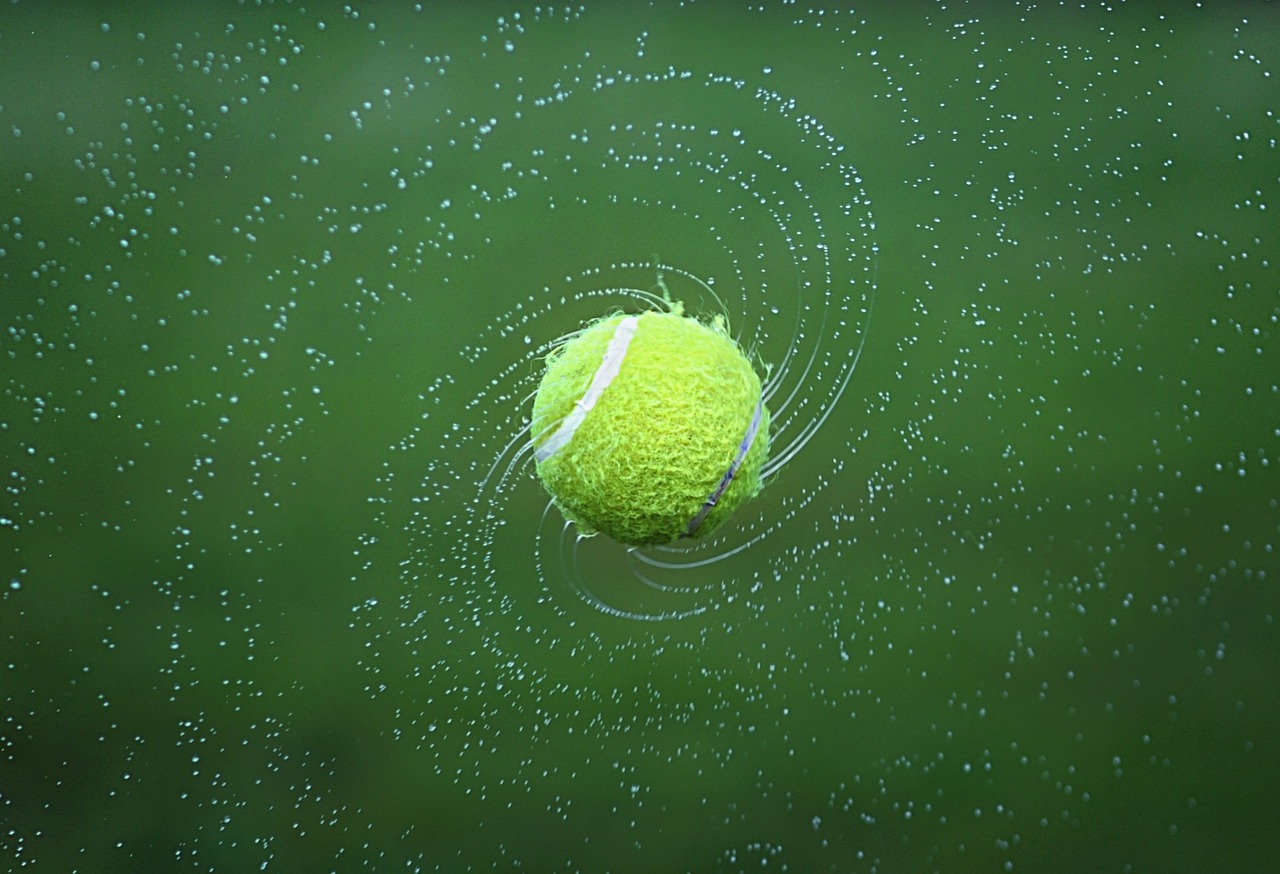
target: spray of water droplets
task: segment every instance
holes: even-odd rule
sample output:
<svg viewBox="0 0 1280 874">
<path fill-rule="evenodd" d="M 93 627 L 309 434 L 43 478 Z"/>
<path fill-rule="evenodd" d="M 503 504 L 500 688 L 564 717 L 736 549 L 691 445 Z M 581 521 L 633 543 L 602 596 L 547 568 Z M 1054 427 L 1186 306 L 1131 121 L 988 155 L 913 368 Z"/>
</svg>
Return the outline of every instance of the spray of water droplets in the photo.
<svg viewBox="0 0 1280 874">
<path fill-rule="evenodd" d="M 1276 633 L 1277 402 L 1275 12 L 1269 5 L 953 7 L 680 3 L 547 5 L 499 13 L 482 4 L 279 4 L 110 10 L 16 3 L 0 22 L 0 203 L 0 440 L 3 451 L 0 731 L 0 848 L 20 868 L 463 870 L 1260 870 L 1275 857 L 1266 821 L 1239 811 L 1276 809 Z M 527 443 L 529 406 L 548 351 L 594 317 L 656 305 L 663 286 L 694 314 L 721 316 L 765 376 L 775 445 L 763 492 L 705 542 L 630 551 L 566 527 L 535 478 Z"/>
<path fill-rule="evenodd" d="M 446 174 L 459 161 L 477 176 L 454 174 L 456 190 L 443 197 L 432 235 L 456 260 L 478 266 L 438 279 L 458 294 L 477 295 L 499 272 L 518 304 L 496 315 L 463 352 L 467 374 L 454 376 L 466 391 L 480 383 L 482 392 L 440 405 L 437 386 L 419 396 L 425 414 L 396 445 L 377 499 L 378 523 L 395 529 L 405 598 L 432 600 L 432 565 L 446 540 L 471 596 L 525 613 L 539 605 L 561 615 L 575 615 L 574 594 L 594 609 L 620 618 L 658 620 L 695 616 L 753 598 L 763 584 L 761 552 L 806 499 L 800 485 L 778 476 L 832 415 L 851 379 L 865 338 L 875 290 L 874 224 L 859 174 L 823 125 L 757 74 L 753 79 L 657 63 L 626 49 L 620 59 L 599 51 L 558 66 L 547 82 L 497 82 L 493 92 L 500 96 L 472 139 L 431 151 L 432 173 Z M 736 337 L 768 375 L 765 390 L 775 421 L 765 494 L 708 543 L 655 550 L 626 550 L 602 539 L 582 540 L 560 518 L 532 481 L 526 424 L 531 399 L 546 353 L 586 321 L 612 309 L 644 309 L 659 303 L 658 286 L 694 313 L 723 313 Z M 510 592 L 504 581 L 530 554 L 538 586 Z M 488 229 L 470 250 L 453 227 L 452 216 Z M 491 262 L 512 250 L 524 252 L 518 261 Z M 427 158 L 406 154 L 406 163 L 423 165 Z M 529 140 L 554 146 L 527 150 Z"/>
</svg>

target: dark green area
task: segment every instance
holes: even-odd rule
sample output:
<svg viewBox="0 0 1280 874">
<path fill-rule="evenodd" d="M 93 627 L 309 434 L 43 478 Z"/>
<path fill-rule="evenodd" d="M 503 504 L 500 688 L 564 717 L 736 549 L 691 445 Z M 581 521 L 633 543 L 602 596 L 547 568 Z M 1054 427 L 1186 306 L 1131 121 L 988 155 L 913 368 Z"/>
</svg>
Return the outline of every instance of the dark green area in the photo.
<svg viewBox="0 0 1280 874">
<path fill-rule="evenodd" d="M 1280 431 L 1276 353 L 1280 21 L 1272 4 L 1181 7 L 874 4 L 859 9 L 689 4 L 496 7 L 489 4 L 224 5 L 12 3 L 0 11 L 0 737 L 0 852 L 14 870 L 1153 871 L 1264 870 L 1280 850 L 1267 817 L 1280 806 L 1278 564 Z M 710 280 L 744 345 L 775 370 L 778 449 L 829 410 L 821 429 L 725 529 L 732 558 L 668 576 L 598 540 L 561 549 L 558 523 L 518 446 L 543 354 L 554 340 L 654 284 L 653 258 Z M 612 605 L 707 611 L 669 623 L 618 619 L 575 596 L 574 579 Z M 670 276 L 693 307 L 716 308 L 694 282 Z M 680 593 L 641 588 L 638 575 L 677 580 Z M 836 387 L 864 332 L 867 340 L 846 391 Z"/>
</svg>

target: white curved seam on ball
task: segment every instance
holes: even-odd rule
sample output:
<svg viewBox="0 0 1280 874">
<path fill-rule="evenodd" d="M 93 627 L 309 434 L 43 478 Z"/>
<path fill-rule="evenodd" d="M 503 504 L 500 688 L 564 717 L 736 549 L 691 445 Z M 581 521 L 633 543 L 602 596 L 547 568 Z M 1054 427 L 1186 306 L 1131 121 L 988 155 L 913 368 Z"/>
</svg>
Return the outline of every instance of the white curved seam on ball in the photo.
<svg viewBox="0 0 1280 874">
<path fill-rule="evenodd" d="M 549 439 L 534 451 L 537 462 L 544 462 L 569 443 L 579 427 L 604 391 L 618 374 L 636 329 L 637 317 L 629 315 L 619 323 L 607 346 L 603 358 L 582 398 L 575 402 L 573 411 L 562 420 L 559 426 Z"/>
<path fill-rule="evenodd" d="M 720 482 L 699 511 L 690 521 L 683 536 L 690 537 L 694 534 L 721 498 L 737 474 L 757 436 L 763 416 L 763 395 L 758 399 L 752 419 L 738 450 L 737 455 Z"/>
</svg>

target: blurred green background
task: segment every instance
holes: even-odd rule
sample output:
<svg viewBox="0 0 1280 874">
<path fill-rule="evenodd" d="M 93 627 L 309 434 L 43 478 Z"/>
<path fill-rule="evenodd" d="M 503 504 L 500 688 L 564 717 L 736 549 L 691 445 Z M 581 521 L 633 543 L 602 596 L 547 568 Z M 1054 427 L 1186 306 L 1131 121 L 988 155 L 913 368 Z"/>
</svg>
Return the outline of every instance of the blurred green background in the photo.
<svg viewBox="0 0 1280 874">
<path fill-rule="evenodd" d="M 1280 448 L 1277 93 L 1280 21 L 1274 4 L 762 4 L 117 4 L 15 3 L 0 10 L 0 444 L 3 448 L 0 776 L 0 847 L 11 870 L 1048 871 L 1257 871 L 1275 859 L 1280 694 L 1276 572 Z M 540 359 L 558 338 L 612 307 L 636 308 L 661 271 L 696 312 L 720 308 L 770 373 L 780 465 L 766 491 L 709 545 L 642 556 L 562 531 L 520 446 Z M 621 608 L 662 622 L 609 616 L 578 596 L 578 585 Z"/>
</svg>

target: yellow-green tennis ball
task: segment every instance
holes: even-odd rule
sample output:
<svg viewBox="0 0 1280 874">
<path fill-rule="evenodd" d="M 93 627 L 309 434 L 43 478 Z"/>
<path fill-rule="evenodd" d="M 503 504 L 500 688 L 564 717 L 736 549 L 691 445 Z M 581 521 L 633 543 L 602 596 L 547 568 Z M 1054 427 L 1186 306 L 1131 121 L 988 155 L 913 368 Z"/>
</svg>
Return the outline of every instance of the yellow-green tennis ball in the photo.
<svg viewBox="0 0 1280 874">
<path fill-rule="evenodd" d="M 761 382 L 752 365 L 719 321 L 710 325 L 682 315 L 677 311 L 610 316 L 594 323 L 548 355 L 546 369 L 533 404 L 531 431 L 538 475 L 563 514 L 585 534 L 601 532 L 626 545 L 657 545 L 710 533 L 759 490 L 761 470 L 768 453 L 769 413 L 763 402 Z"/>
</svg>

